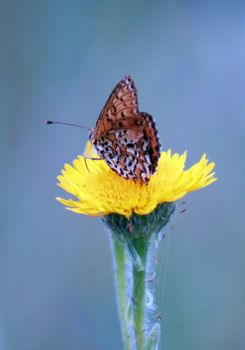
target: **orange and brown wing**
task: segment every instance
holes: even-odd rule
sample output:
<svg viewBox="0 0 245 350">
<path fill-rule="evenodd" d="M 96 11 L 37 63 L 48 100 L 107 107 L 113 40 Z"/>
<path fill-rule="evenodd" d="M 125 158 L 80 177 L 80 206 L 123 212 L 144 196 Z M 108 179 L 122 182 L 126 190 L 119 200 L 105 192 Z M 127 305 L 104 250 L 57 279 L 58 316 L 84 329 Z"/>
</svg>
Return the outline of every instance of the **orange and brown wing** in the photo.
<svg viewBox="0 0 245 350">
<path fill-rule="evenodd" d="M 92 135 L 92 142 L 99 139 L 100 137 L 116 127 L 117 121 L 120 126 L 120 121 L 126 118 L 134 116 L 138 114 L 138 106 L 137 93 L 135 85 L 133 79 L 129 76 L 125 76 L 117 85 L 112 92 L 107 101 L 97 121 L 96 126 Z"/>
<path fill-rule="evenodd" d="M 137 117 L 129 117 L 123 120 L 116 122 L 116 127 L 110 130 L 95 142 L 95 146 L 99 154 L 107 163 L 111 168 L 121 176 L 127 179 L 141 180 L 145 183 L 147 183 L 151 174 L 152 174 L 156 171 L 158 160 L 160 156 L 160 144 L 157 132 L 153 118 L 149 114 L 142 112 L 137 115 Z"/>
</svg>

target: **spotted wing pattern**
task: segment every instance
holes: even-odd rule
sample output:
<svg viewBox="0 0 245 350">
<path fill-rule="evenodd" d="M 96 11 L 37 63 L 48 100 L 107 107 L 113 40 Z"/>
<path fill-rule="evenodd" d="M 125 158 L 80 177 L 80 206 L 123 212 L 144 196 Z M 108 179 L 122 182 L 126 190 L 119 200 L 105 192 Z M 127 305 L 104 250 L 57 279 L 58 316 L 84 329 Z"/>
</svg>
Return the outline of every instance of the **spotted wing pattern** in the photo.
<svg viewBox="0 0 245 350">
<path fill-rule="evenodd" d="M 153 118 L 147 113 L 138 111 L 137 92 L 132 78 L 126 76 L 115 88 L 109 98 L 99 117 L 94 131 L 91 136 L 91 141 L 99 154 L 115 172 L 126 179 L 140 180 L 147 184 L 150 175 L 156 171 L 158 160 L 160 156 L 160 145 L 155 124 Z"/>
</svg>

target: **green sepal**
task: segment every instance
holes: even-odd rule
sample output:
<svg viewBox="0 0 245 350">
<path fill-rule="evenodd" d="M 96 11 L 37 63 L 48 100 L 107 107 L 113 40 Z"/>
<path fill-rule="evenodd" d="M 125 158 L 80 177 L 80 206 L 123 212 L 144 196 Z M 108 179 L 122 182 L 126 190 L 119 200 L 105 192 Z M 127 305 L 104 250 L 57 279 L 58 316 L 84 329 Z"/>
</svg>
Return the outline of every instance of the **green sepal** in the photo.
<svg viewBox="0 0 245 350">
<path fill-rule="evenodd" d="M 130 241 L 137 238 L 143 237 L 147 240 L 154 233 L 159 233 L 162 229 L 169 221 L 171 216 L 175 210 L 175 205 L 174 201 L 169 203 L 163 203 L 158 205 L 149 215 L 143 215 L 133 214 L 128 220 L 125 216 L 117 214 L 110 214 L 102 218 L 103 222 L 107 225 L 117 238 L 123 242 Z"/>
</svg>

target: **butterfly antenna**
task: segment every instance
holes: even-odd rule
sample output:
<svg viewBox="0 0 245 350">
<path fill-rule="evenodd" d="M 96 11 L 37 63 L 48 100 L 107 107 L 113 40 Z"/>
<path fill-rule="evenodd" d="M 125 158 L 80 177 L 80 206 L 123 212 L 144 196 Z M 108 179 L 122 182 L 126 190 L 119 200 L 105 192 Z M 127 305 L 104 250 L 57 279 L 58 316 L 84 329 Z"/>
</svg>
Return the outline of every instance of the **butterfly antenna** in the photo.
<svg viewBox="0 0 245 350">
<path fill-rule="evenodd" d="M 47 120 L 43 122 L 46 124 L 55 124 L 69 126 L 77 127 L 89 130 L 91 132 L 92 132 L 94 131 L 90 128 L 86 127 L 82 125 L 70 123 L 55 121 Z"/>
</svg>

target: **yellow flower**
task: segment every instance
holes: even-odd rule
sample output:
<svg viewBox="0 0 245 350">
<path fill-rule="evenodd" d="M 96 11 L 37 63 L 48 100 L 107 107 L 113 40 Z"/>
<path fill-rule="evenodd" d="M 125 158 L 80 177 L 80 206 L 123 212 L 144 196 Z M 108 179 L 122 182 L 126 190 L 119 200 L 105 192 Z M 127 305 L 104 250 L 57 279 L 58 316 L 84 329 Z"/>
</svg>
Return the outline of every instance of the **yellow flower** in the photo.
<svg viewBox="0 0 245 350">
<path fill-rule="evenodd" d="M 58 185 L 67 192 L 73 195 L 77 199 L 63 199 L 59 197 L 57 199 L 73 212 L 95 216 L 102 216 L 114 213 L 123 215 L 128 218 L 134 213 L 141 215 L 145 215 L 150 213 L 160 204 L 166 202 L 173 202 L 183 197 L 188 193 L 207 186 L 216 180 L 213 170 L 215 163 L 209 163 L 204 153 L 199 161 L 186 171 L 184 169 L 187 153 L 185 152 L 181 155 L 174 153 L 173 155 L 169 149 L 167 152 L 162 152 L 159 160 L 157 172 L 151 176 L 147 185 L 131 180 L 124 179 L 111 170 L 104 160 L 98 160 L 86 159 L 82 156 L 79 156 L 74 160 L 72 165 L 65 164 L 61 174 L 57 177 L 59 181 Z M 86 155 L 92 154 L 90 143 L 87 147 Z"/>
</svg>

